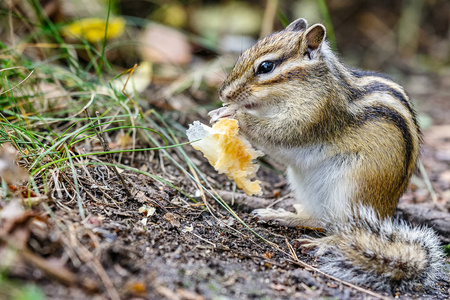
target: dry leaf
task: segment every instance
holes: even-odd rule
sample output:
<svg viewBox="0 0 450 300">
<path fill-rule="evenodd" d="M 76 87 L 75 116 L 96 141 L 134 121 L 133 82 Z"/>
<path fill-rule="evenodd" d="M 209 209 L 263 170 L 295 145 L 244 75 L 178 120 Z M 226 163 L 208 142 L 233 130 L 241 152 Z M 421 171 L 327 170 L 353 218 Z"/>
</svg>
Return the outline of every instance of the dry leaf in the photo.
<svg viewBox="0 0 450 300">
<path fill-rule="evenodd" d="M 141 43 L 140 52 L 143 59 L 145 61 L 157 63 L 174 64 L 186 64 L 190 62 L 192 58 L 191 47 L 185 35 L 174 29 L 162 25 L 150 24 L 145 30 L 140 39 Z"/>
<path fill-rule="evenodd" d="M 193 226 L 192 224 L 189 226 L 184 226 L 184 229 L 183 227 L 182 232 L 186 233 L 187 232 L 192 232 L 193 230 Z"/>
<path fill-rule="evenodd" d="M 7 144 L 3 144 L 3 145 L 0 149 L 0 175 L 8 184 L 12 184 L 26 179 L 28 175 L 27 171 L 16 164 L 17 155 L 17 151 L 11 145 Z"/>
<path fill-rule="evenodd" d="M 32 215 L 27 213 L 26 213 L 21 204 L 16 200 L 11 200 L 0 212 L 0 219 L 1 223 L 0 231 L 0 235 L 4 235 L 12 231 L 14 227 L 18 224 L 24 223 Z"/>
<path fill-rule="evenodd" d="M 180 227 L 180 216 L 176 215 L 172 213 L 166 213 L 164 216 L 164 217 L 172 226 L 176 227 Z"/>
<path fill-rule="evenodd" d="M 147 294 L 146 286 L 145 282 L 140 281 L 138 282 L 129 282 L 125 285 L 125 289 L 127 292 L 127 293 L 131 294 L 136 297 L 141 297 L 145 298 Z"/>
<path fill-rule="evenodd" d="M 138 209 L 139 213 L 146 213 L 144 214 L 148 217 L 151 216 L 155 213 L 156 209 L 155 208 L 148 205 L 144 205 Z"/>
<path fill-rule="evenodd" d="M 139 191 L 136 195 L 135 197 L 138 202 L 141 203 L 148 203 L 150 202 L 150 198 L 148 197 L 144 191 Z"/>
</svg>

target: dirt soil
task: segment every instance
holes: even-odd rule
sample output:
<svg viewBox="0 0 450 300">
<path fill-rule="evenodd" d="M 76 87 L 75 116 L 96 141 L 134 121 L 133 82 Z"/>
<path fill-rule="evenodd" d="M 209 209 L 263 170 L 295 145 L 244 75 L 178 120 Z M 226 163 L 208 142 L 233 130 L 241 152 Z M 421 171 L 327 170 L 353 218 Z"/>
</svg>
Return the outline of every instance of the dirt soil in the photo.
<svg viewBox="0 0 450 300">
<path fill-rule="evenodd" d="M 116 176 L 104 166 L 88 167 L 78 170 L 83 186 L 90 186 L 81 194 L 86 216 L 81 218 L 75 197 L 67 198 L 70 192 L 62 191 L 49 195 L 52 200 L 9 220 L 9 236 L 19 242 L 26 243 L 28 249 L 20 263 L 11 267 L 10 278 L 37 283 L 49 299 L 307 299 L 327 298 L 348 299 L 377 299 L 368 290 L 358 290 L 302 265 L 294 257 L 316 268 L 317 264 L 313 255 L 303 250 L 297 240 L 302 234 L 317 235 L 294 228 L 281 227 L 274 223 L 265 224 L 252 217 L 250 207 L 243 203 L 231 206 L 240 218 L 267 242 L 255 235 L 208 195 L 202 201 L 202 196 L 189 178 L 174 167 L 167 158 L 157 153 L 151 156 L 140 154 L 129 160 L 130 165 L 168 179 L 196 199 L 195 203 L 173 188 L 146 176 L 125 171 L 121 174 L 125 179 L 133 197 L 129 200 Z M 421 176 L 417 175 L 401 200 L 401 205 L 426 205 L 445 214 L 450 213 L 450 96 L 449 91 L 450 77 L 440 79 L 422 76 L 413 78 L 406 86 L 412 86 L 412 98 L 418 100 L 420 110 L 435 120 L 435 124 L 424 131 L 423 162 L 437 194 L 437 203 L 433 203 Z M 290 200 L 289 189 L 282 174 L 264 163 L 257 176 L 263 180 L 264 198 L 271 202 L 273 198 Z M 223 175 L 218 175 L 198 152 L 186 145 L 185 149 L 219 191 L 230 191 L 234 188 Z M 450 283 L 448 278 L 443 278 L 434 288 L 414 294 L 397 294 L 401 299 L 450 299 Z M 147 207 L 149 216 L 138 210 L 143 206 Z M 418 81 L 429 93 L 417 88 Z M 8 204 L 0 199 L 2 208 Z M 441 234 L 443 241 L 450 237 Z M 281 200 L 278 205 L 288 206 Z"/>
</svg>

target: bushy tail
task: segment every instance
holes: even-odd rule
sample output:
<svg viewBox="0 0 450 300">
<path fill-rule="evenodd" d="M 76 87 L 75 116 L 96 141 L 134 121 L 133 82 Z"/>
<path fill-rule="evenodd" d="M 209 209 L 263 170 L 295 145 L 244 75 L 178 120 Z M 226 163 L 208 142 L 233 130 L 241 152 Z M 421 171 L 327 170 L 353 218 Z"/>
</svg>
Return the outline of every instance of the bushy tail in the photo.
<svg viewBox="0 0 450 300">
<path fill-rule="evenodd" d="M 431 286 L 437 279 L 442 271 L 443 254 L 439 245 L 439 239 L 432 229 L 421 227 L 414 228 L 402 221 L 386 219 L 380 220 L 374 210 L 366 207 L 360 207 L 347 222 L 338 224 L 330 224 L 328 228 L 329 233 L 326 237 L 317 239 L 308 239 L 309 243 L 318 247 L 317 253 L 322 270 L 331 275 L 354 284 L 392 293 L 397 290 L 403 292 L 422 289 Z"/>
</svg>

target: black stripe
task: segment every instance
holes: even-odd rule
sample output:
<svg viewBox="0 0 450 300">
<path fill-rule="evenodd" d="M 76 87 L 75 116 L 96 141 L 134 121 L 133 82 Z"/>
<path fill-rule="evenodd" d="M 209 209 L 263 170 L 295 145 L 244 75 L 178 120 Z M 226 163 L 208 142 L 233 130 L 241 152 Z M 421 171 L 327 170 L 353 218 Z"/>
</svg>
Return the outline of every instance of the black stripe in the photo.
<svg viewBox="0 0 450 300">
<path fill-rule="evenodd" d="M 307 70 L 301 67 L 296 67 L 284 73 L 281 73 L 274 77 L 258 84 L 259 86 L 275 84 L 276 83 L 295 80 L 296 81 L 304 81 L 308 79 L 309 74 Z"/>
<path fill-rule="evenodd" d="M 373 120 L 385 120 L 394 124 L 398 129 L 401 133 L 403 138 L 404 143 L 405 161 L 404 160 L 405 168 L 404 177 L 402 180 L 402 184 L 407 178 L 407 172 L 411 163 L 410 161 L 412 156 L 414 145 L 413 139 L 407 123 L 403 117 L 394 109 L 381 105 L 372 106 L 366 107 L 364 111 L 360 114 L 356 116 L 356 125 L 362 125 L 366 122 Z"/>
<path fill-rule="evenodd" d="M 413 118 L 414 123 L 417 128 L 417 122 L 415 112 L 412 107 L 408 99 L 406 99 L 402 93 L 390 86 L 380 82 L 376 82 L 363 86 L 363 90 L 361 94 L 361 96 L 365 96 L 378 92 L 385 92 L 389 94 L 401 102 L 410 113 Z"/>
</svg>

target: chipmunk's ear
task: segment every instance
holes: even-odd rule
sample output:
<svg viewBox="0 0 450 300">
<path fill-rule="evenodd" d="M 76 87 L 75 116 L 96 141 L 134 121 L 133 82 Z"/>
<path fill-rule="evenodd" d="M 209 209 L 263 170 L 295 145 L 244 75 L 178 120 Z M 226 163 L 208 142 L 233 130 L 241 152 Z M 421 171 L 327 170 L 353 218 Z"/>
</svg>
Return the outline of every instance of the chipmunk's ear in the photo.
<svg viewBox="0 0 450 300">
<path fill-rule="evenodd" d="M 308 24 L 306 20 L 302 18 L 300 18 L 290 23 L 285 29 L 285 30 L 290 31 L 302 31 L 306 29 Z"/>
<path fill-rule="evenodd" d="M 320 24 L 315 24 L 306 30 L 303 36 L 303 40 L 301 49 L 303 50 L 302 54 L 309 59 L 316 57 L 318 51 L 325 38 L 326 34 L 326 30 L 324 26 Z"/>
</svg>

